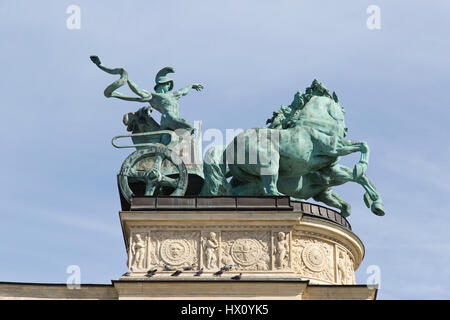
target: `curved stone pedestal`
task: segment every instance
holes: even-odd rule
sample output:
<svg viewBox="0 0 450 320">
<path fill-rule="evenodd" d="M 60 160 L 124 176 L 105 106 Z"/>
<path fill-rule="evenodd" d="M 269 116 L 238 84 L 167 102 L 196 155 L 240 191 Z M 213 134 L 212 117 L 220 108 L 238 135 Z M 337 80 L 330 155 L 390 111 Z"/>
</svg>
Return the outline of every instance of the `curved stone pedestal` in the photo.
<svg viewBox="0 0 450 320">
<path fill-rule="evenodd" d="M 357 236 L 351 232 L 348 222 L 332 210 L 311 204 L 299 202 L 293 203 L 287 198 L 246 198 L 230 197 L 223 200 L 211 198 L 147 199 L 140 199 L 131 205 L 136 211 L 120 211 L 120 219 L 129 257 L 128 264 L 130 274 L 113 283 L 120 297 L 137 297 L 138 293 L 130 294 L 139 282 L 139 292 L 147 298 L 175 297 L 180 298 L 199 297 L 220 298 L 220 293 L 230 298 L 254 297 L 261 293 L 260 298 L 286 297 L 286 292 L 295 299 L 306 297 L 304 288 L 316 285 L 355 285 L 355 271 L 363 260 L 364 246 Z M 232 269 L 216 276 L 217 270 L 226 265 L 232 265 Z M 147 278 L 146 271 L 157 269 L 156 275 Z M 242 274 L 238 285 L 231 277 Z M 179 276 L 173 276 L 174 270 L 183 270 Z M 172 271 L 165 271 L 166 264 L 172 267 Z M 193 275 L 201 269 L 203 273 L 199 276 Z M 184 270 L 187 266 L 193 266 L 192 270 Z M 281 286 L 286 287 L 286 291 L 280 290 Z M 120 287 L 125 290 L 121 296 Z M 205 288 L 202 293 L 198 288 Z"/>
<path fill-rule="evenodd" d="M 142 197 L 133 199 L 130 210 L 120 212 L 121 225 L 129 258 L 128 263 L 130 273 L 109 285 L 83 284 L 76 291 L 63 284 L 0 282 L 0 299 L 188 299 L 192 300 L 253 299 L 296 299 L 312 300 L 325 299 L 376 299 L 377 288 L 355 284 L 354 272 L 360 264 L 364 255 L 364 247 L 346 220 L 333 210 L 304 202 L 292 202 L 286 197 L 183 197 L 162 198 Z M 192 270 L 184 270 L 179 276 L 171 276 L 175 271 L 164 271 L 165 264 L 179 271 L 188 266 L 193 266 Z M 232 269 L 219 275 L 215 274 L 223 265 L 232 265 Z M 146 276 L 148 270 L 157 269 L 156 274 L 150 277 Z M 241 273 L 240 281 L 231 279 Z M 204 272 L 199 276 L 194 276 L 201 268 Z"/>
</svg>

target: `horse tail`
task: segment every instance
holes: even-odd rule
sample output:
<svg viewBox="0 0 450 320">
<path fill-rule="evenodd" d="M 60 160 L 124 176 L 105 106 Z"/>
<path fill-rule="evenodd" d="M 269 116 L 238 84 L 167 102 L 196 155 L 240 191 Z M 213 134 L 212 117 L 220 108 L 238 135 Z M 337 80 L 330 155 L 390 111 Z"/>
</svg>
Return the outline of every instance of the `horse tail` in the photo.
<svg viewBox="0 0 450 320">
<path fill-rule="evenodd" d="M 203 163 L 203 168 L 205 180 L 201 191 L 199 195 L 211 195 L 215 196 L 222 195 L 232 195 L 230 183 L 226 180 L 227 172 L 227 167 L 225 157 L 226 151 L 226 146 L 222 145 L 218 146 L 214 146 L 210 148 L 206 151 L 205 156 Z"/>
</svg>

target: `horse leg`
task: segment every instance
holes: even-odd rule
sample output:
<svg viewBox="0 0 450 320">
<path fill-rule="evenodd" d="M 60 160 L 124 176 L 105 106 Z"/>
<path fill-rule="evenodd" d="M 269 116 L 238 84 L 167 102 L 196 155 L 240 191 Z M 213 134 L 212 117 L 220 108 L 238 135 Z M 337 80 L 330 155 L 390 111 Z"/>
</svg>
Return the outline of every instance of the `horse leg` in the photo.
<svg viewBox="0 0 450 320">
<path fill-rule="evenodd" d="M 367 207 L 370 208 L 373 213 L 380 216 L 384 215 L 384 206 L 382 201 L 373 183 L 369 180 L 365 174 L 359 177 L 355 178 L 353 173 L 351 169 L 345 166 L 337 164 L 330 168 L 328 174 L 336 181 L 340 182 L 334 185 L 342 184 L 349 181 L 355 182 L 359 184 L 364 188 L 366 192 L 364 196 L 364 201 Z"/>
<path fill-rule="evenodd" d="M 372 182 L 368 179 L 366 175 L 365 174 L 355 180 L 358 183 L 364 187 L 366 191 L 363 198 L 365 203 L 368 208 L 370 208 L 373 213 L 377 215 L 382 216 L 385 214 L 384 210 L 384 206 L 382 201 Z"/>
<path fill-rule="evenodd" d="M 284 194 L 278 191 L 277 186 L 278 177 L 278 173 L 277 173 L 273 175 L 263 175 L 261 176 L 261 180 L 263 187 L 263 194 L 266 195 L 283 196 Z"/>
<path fill-rule="evenodd" d="M 328 188 L 313 197 L 314 200 L 322 202 L 332 207 L 338 208 L 340 210 L 340 214 L 345 217 L 348 217 L 351 213 L 351 206 L 338 195 L 338 194 L 331 190 L 331 188 Z"/>
<path fill-rule="evenodd" d="M 366 142 L 345 140 L 346 139 L 339 139 L 330 145 L 332 146 L 331 150 L 325 150 L 326 154 L 330 156 L 337 157 L 350 154 L 356 152 L 361 152 L 361 156 L 360 159 L 353 169 L 353 178 L 356 179 L 362 176 L 366 171 L 368 167 L 369 157 L 370 152 L 368 144 Z"/>
<path fill-rule="evenodd" d="M 277 187 L 279 167 L 279 158 L 280 158 L 278 153 L 273 153 L 270 160 L 267 164 L 260 164 L 261 168 L 260 167 L 261 173 L 261 179 L 263 190 L 263 195 L 269 195 L 282 196 L 285 194 L 280 193 Z"/>
<path fill-rule="evenodd" d="M 350 147 L 356 147 L 359 152 L 361 152 L 360 160 L 355 165 L 353 171 L 353 178 L 356 179 L 362 176 L 366 171 L 368 167 L 369 157 L 370 152 L 368 144 L 365 142 L 342 140 L 344 145 L 343 148 L 345 149 L 346 145 Z"/>
</svg>

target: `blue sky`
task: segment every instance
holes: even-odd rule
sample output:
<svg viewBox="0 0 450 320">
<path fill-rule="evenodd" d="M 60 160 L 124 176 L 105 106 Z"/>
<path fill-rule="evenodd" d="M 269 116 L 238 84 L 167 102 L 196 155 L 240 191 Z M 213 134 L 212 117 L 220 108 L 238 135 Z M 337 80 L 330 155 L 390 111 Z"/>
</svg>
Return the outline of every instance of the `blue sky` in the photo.
<svg viewBox="0 0 450 320">
<path fill-rule="evenodd" d="M 366 209 L 362 201 L 363 189 L 354 183 L 335 188 L 354 208 L 349 220 L 355 232 L 365 244 L 366 256 L 357 273 L 357 283 L 365 283 L 369 275 L 365 270 L 371 265 L 378 265 L 382 271 L 378 299 L 450 299 L 450 241 L 449 233 L 450 189 L 449 104 L 447 96 L 450 70 L 449 16 L 450 4 L 445 1 L 255 1 L 132 1 L 41 1 L 1 0 L 0 5 L 2 96 L 0 104 L 3 121 L 0 127 L 1 156 L 0 211 L 0 281 L 66 282 L 68 265 L 80 265 L 82 283 L 110 283 L 126 270 L 126 257 L 118 216 L 120 207 L 115 176 L 129 150 L 115 150 L 110 143 L 112 137 L 126 132 L 121 120 L 124 113 L 136 110 L 141 104 L 103 98 L 103 89 L 115 78 L 100 71 L 88 60 L 91 54 L 99 55 L 107 66 L 127 68 L 131 78 L 143 88 L 153 89 L 155 73 L 164 66 L 175 66 L 175 89 L 191 83 L 201 83 L 206 88 L 201 92 L 192 92 L 181 101 L 181 115 L 190 121 L 202 120 L 204 130 L 260 127 L 281 104 L 290 104 L 295 91 L 305 89 L 315 77 L 336 92 L 345 108 L 350 139 L 367 141 L 372 150 L 368 174 L 383 197 L 387 215 L 379 218 Z M 381 30 L 368 30 L 366 8 L 374 3 L 381 8 Z M 81 10 L 81 30 L 69 30 L 66 26 L 68 5 L 78 5 Z M 341 160 L 351 166 L 357 159 L 357 154 Z"/>
</svg>

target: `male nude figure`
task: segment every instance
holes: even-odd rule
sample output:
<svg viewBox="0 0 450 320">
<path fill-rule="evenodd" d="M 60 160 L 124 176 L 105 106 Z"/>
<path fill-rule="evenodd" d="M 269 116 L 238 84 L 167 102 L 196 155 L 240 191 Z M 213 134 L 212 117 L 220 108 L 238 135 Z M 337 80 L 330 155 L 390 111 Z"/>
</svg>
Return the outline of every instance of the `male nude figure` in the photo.
<svg viewBox="0 0 450 320">
<path fill-rule="evenodd" d="M 199 84 L 193 84 L 174 92 L 170 92 L 173 88 L 173 81 L 166 76 L 169 73 L 173 73 L 176 71 L 171 67 L 165 67 L 158 72 L 155 79 L 156 84 L 154 88 L 155 92 L 151 93 L 145 90 L 140 88 L 128 78 L 128 74 L 125 69 L 121 68 L 111 69 L 102 65 L 98 56 L 90 56 L 91 61 L 104 71 L 111 74 L 119 74 L 121 77 L 105 89 L 104 93 L 107 98 L 112 97 L 128 101 L 149 102 L 150 106 L 162 114 L 161 119 L 161 130 L 170 130 L 185 129 L 192 133 L 194 129 L 193 126 L 179 115 L 179 106 L 178 101 L 180 97 L 187 95 L 190 90 L 194 89 L 198 91 L 202 90 L 203 86 Z M 120 87 L 124 85 L 126 82 L 130 89 L 140 97 L 130 97 L 116 91 Z"/>
</svg>

